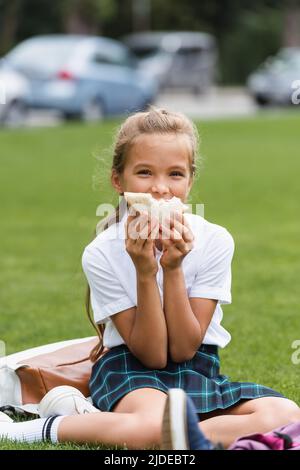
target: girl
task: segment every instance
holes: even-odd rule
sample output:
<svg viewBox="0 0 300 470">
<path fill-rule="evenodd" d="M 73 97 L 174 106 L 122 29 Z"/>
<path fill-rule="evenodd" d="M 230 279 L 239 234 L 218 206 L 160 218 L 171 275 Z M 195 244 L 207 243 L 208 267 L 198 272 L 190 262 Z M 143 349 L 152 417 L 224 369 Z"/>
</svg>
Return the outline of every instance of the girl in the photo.
<svg viewBox="0 0 300 470">
<path fill-rule="evenodd" d="M 234 247 L 233 239 L 225 228 L 208 222 L 199 215 L 174 213 L 168 226 L 151 219 L 147 213 L 130 215 L 126 206 L 123 214 L 118 205 L 114 224 L 106 220 L 105 229 L 84 249 L 83 266 L 90 288 L 88 299 L 91 303 L 95 321 L 99 327 L 99 335 L 103 340 L 92 354 L 94 361 L 90 382 L 90 390 L 94 405 L 102 411 L 78 416 L 56 417 L 23 423 L 1 423 L 0 430 L 9 437 L 26 439 L 26 435 L 40 439 L 47 436 L 54 441 L 97 442 L 112 445 L 125 445 L 129 448 L 166 447 L 162 442 L 162 419 L 164 415 L 164 430 L 168 425 L 168 413 L 171 408 L 170 389 L 178 388 L 187 393 L 189 407 L 187 414 L 193 404 L 197 427 L 214 443 L 221 442 L 226 448 L 239 436 L 255 432 L 266 432 L 291 420 L 300 418 L 299 406 L 272 389 L 252 383 L 229 382 L 226 376 L 220 375 L 218 351 L 229 343 L 231 335 L 221 326 L 222 314 L 221 304 L 231 303 L 231 263 Z M 156 199 L 177 197 L 186 202 L 194 181 L 196 172 L 197 132 L 192 123 L 182 114 L 151 108 L 148 112 L 138 113 L 128 118 L 120 128 L 115 145 L 111 178 L 112 185 L 121 196 L 125 192 L 149 193 Z M 189 435 L 188 447 L 196 449 Z M 138 232 L 138 237 L 132 237 L 133 229 Z M 103 354 L 104 346 L 109 350 Z"/>
</svg>

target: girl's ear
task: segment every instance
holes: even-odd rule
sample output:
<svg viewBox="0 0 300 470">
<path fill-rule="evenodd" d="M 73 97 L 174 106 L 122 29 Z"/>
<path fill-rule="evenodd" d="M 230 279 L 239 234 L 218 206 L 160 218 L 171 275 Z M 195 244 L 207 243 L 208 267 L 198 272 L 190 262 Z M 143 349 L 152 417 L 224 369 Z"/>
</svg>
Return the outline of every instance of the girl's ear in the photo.
<svg viewBox="0 0 300 470">
<path fill-rule="evenodd" d="M 119 173 L 114 169 L 112 169 L 111 180 L 111 182 L 116 191 L 120 194 L 123 194 L 123 188 L 121 180 L 121 177 Z"/>
</svg>

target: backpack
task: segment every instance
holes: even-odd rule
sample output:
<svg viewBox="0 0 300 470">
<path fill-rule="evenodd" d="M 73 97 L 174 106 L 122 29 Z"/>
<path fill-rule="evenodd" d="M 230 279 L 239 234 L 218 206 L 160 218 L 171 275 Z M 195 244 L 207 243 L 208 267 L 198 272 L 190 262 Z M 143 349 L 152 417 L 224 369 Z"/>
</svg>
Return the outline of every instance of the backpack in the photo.
<svg viewBox="0 0 300 470">
<path fill-rule="evenodd" d="M 89 358 L 89 354 L 98 341 L 98 337 L 88 337 L 54 343 L 23 351 L 0 358 L 0 410 L 7 412 L 31 413 L 36 414 L 38 410 L 37 405 L 48 391 L 57 386 L 62 385 L 69 385 L 74 387 L 81 391 L 85 397 L 89 397 L 89 381 L 93 364 Z M 102 354 L 106 353 L 105 349 Z"/>
<path fill-rule="evenodd" d="M 247 435 L 239 438 L 230 446 L 228 450 L 300 450 L 300 420 L 277 428 L 265 434 L 258 434 Z"/>
</svg>

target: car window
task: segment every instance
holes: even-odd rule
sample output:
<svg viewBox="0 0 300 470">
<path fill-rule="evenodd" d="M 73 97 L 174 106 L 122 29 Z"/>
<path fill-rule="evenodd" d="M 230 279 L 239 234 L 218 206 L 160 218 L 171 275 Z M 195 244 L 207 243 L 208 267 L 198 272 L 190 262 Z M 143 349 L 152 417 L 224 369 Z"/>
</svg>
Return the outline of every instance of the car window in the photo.
<svg viewBox="0 0 300 470">
<path fill-rule="evenodd" d="M 99 64 L 113 64 L 113 62 L 112 58 L 101 51 L 98 51 L 92 55 L 91 60 L 93 62 Z"/>
<path fill-rule="evenodd" d="M 182 48 L 179 48 L 177 52 L 177 54 L 181 55 L 182 56 L 193 56 L 199 54 L 200 54 L 203 52 L 203 48 L 197 47 L 186 47 Z"/>
<path fill-rule="evenodd" d="M 144 59 L 149 58 L 154 56 L 160 52 L 160 49 L 157 47 L 146 46 L 144 47 L 132 47 L 132 49 L 135 55 L 138 59 Z"/>
<path fill-rule="evenodd" d="M 48 72 L 56 71 L 61 66 L 70 58 L 76 45 L 73 41 L 57 40 L 41 40 L 39 41 L 29 41 L 18 46 L 7 56 L 7 60 L 11 65 L 19 70 L 41 68 Z"/>
<path fill-rule="evenodd" d="M 135 61 L 133 56 L 125 49 L 121 48 L 108 48 L 104 49 L 104 47 L 96 50 L 93 54 L 91 58 L 92 62 L 99 64 L 106 64 L 131 67 L 134 66 Z"/>
</svg>

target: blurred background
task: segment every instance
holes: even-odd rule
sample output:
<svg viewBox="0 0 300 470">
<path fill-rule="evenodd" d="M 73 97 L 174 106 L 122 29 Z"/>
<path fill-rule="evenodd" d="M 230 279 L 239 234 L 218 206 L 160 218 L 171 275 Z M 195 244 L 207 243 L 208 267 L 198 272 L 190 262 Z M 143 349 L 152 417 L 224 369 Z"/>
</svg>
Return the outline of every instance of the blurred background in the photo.
<svg viewBox="0 0 300 470">
<path fill-rule="evenodd" d="M 298 0 L 209 0 L 201 2 L 194 0 L 77 0 L 0 0 L 0 103 L 0 122 L 6 126 L 57 124 L 60 118 L 69 119 L 97 120 L 144 108 L 150 103 L 180 109 L 194 117 L 206 117 L 253 114 L 264 106 L 287 106 L 299 98 L 297 80 L 300 75 L 300 7 Z"/>
<path fill-rule="evenodd" d="M 81 266 L 83 248 L 92 240 L 99 219 L 95 212 L 100 203 L 117 204 L 118 200 L 110 184 L 113 137 L 124 116 L 133 111 L 144 109 L 151 103 L 184 112 L 195 120 L 201 136 L 200 152 L 203 161 L 188 202 L 205 205 L 205 219 L 228 228 L 235 241 L 235 255 L 233 265 L 233 304 L 225 307 L 223 325 L 232 333 L 232 342 L 222 353 L 224 371 L 235 380 L 252 381 L 272 387 L 300 403 L 299 386 L 299 369 L 291 362 L 292 344 L 299 336 L 299 294 L 300 264 L 299 241 L 300 162 L 299 155 L 300 93 L 300 6 L 298 1 L 259 0 L 0 0 L 0 221 L 0 337 L 9 353 L 48 343 L 96 334 L 87 320 L 84 304 L 86 283 Z"/>
</svg>

